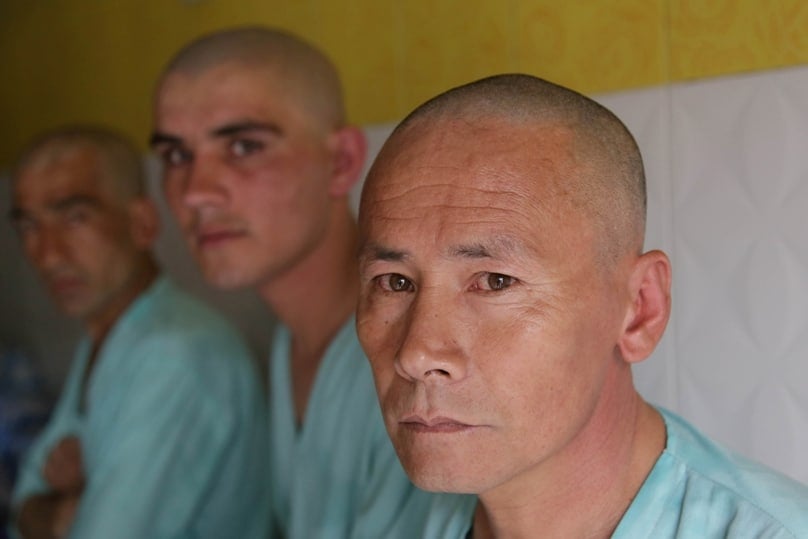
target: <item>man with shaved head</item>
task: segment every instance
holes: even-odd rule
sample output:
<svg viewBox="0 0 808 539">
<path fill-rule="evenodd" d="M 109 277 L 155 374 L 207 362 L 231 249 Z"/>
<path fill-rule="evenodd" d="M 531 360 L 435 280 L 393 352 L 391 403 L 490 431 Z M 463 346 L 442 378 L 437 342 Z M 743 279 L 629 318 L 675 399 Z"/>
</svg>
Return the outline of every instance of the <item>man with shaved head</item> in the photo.
<svg viewBox="0 0 808 539">
<path fill-rule="evenodd" d="M 479 504 L 468 498 L 435 506 L 427 521 L 426 537 L 623 537 L 804 537 L 808 530 L 808 489 L 715 445 L 674 414 L 647 404 L 633 387 L 631 366 L 649 356 L 662 335 L 669 316 L 671 270 L 667 256 L 659 251 L 643 252 L 646 204 L 644 171 L 639 151 L 630 133 L 610 111 L 576 92 L 528 75 L 500 75 L 453 89 L 420 106 L 396 128 L 374 163 L 363 192 L 360 209 L 360 296 L 356 328 L 372 367 L 386 425 L 402 463 L 414 483 L 427 490 L 478 494 Z"/>
<path fill-rule="evenodd" d="M 14 494 L 17 528 L 24 538 L 76 537 L 84 539 L 105 538 L 185 537 L 216 538 L 227 537 L 264 538 L 267 533 L 265 466 L 266 441 L 263 393 L 247 348 L 225 321 L 162 276 L 150 250 L 158 232 L 157 212 L 145 193 L 140 154 L 125 137 L 104 127 L 80 126 L 50 131 L 30 143 L 12 172 L 12 218 L 24 250 L 56 303 L 66 314 L 81 321 L 86 330 L 53 417 L 25 459 Z M 244 505 L 247 498 L 257 507 Z"/>
<path fill-rule="evenodd" d="M 274 527 L 280 535 L 293 538 L 342 537 L 416 537 L 426 503 L 433 497 L 416 489 L 404 474 L 383 426 L 369 366 L 356 338 L 354 316 L 357 292 L 356 261 L 357 230 L 347 197 L 360 174 L 367 150 L 363 132 L 347 124 L 337 70 L 323 53 L 296 36 L 271 28 L 245 27 L 208 34 L 186 46 L 169 63 L 156 86 L 152 145 L 164 164 L 164 187 L 169 204 L 207 281 L 221 288 L 253 287 L 280 320 L 270 356 L 270 478 Z"/>
</svg>

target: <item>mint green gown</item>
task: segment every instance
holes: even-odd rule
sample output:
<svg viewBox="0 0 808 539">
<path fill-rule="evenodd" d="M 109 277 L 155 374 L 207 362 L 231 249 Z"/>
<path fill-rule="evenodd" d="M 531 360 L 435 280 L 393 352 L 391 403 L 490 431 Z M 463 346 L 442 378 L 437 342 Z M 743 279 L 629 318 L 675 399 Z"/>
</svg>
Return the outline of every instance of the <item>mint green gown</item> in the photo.
<svg viewBox="0 0 808 539">
<path fill-rule="evenodd" d="M 40 472 L 50 448 L 65 435 L 78 434 L 82 445 L 86 484 L 69 537 L 83 539 L 204 538 L 266 538 L 268 531 L 267 449 L 265 399 L 250 356 L 240 337 L 216 314 L 176 288 L 165 278 L 160 278 L 127 309 L 102 344 L 82 402 L 82 378 L 91 348 L 87 338 L 80 343 L 60 400 L 47 426 L 26 456 L 12 500 L 17 508 L 28 496 L 48 491 Z"/>
</svg>

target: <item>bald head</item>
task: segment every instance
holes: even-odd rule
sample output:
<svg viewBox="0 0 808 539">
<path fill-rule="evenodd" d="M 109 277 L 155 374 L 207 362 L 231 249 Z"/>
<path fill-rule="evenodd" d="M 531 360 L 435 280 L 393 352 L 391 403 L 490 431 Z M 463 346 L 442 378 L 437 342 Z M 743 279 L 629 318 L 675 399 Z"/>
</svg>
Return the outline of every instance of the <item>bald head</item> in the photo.
<svg viewBox="0 0 808 539">
<path fill-rule="evenodd" d="M 414 134 L 445 129 L 453 122 L 476 127 L 494 121 L 499 125 L 518 127 L 541 127 L 533 142 L 540 146 L 543 132 L 550 133 L 559 128 L 571 132 L 571 151 L 576 173 L 565 179 L 563 190 L 574 198 L 574 204 L 584 209 L 592 219 L 605 257 L 613 261 L 628 252 L 640 253 L 643 244 L 646 207 L 645 180 L 641 156 L 635 140 L 621 121 L 605 107 L 574 91 L 529 75 L 510 74 L 490 77 L 449 90 L 419 106 L 397 126 L 380 153 L 369 175 L 366 189 L 371 190 L 383 163 L 395 158 L 405 140 Z M 514 146 L 522 146 L 525 152 L 531 152 L 531 141 L 514 140 Z"/>
<path fill-rule="evenodd" d="M 105 127 L 89 125 L 79 125 L 59 128 L 45 133 L 30 142 L 20 155 L 12 170 L 12 179 L 16 182 L 23 172 L 39 168 L 43 169 L 81 153 L 90 154 L 96 162 L 99 175 L 102 182 L 121 202 L 127 202 L 145 194 L 145 180 L 141 157 L 134 143 L 121 133 Z"/>
<path fill-rule="evenodd" d="M 206 35 L 192 42 L 179 51 L 166 67 L 157 86 L 158 91 L 168 75 L 177 73 L 190 76 L 197 76 L 219 66 L 227 65 L 264 73 L 278 82 L 289 95 L 296 96 L 310 111 L 312 115 L 332 128 L 342 127 L 345 122 L 343 95 L 338 73 L 332 62 L 317 48 L 296 36 L 281 30 L 256 26 L 231 29 Z"/>
</svg>

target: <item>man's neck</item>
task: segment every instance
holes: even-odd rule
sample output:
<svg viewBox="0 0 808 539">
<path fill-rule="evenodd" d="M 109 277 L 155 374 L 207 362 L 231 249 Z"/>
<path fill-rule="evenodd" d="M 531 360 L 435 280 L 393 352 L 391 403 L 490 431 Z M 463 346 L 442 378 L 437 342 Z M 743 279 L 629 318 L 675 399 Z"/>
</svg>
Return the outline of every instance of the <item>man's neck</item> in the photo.
<svg viewBox="0 0 808 539">
<path fill-rule="evenodd" d="M 259 288 L 262 297 L 291 333 L 291 367 L 292 389 L 295 413 L 298 423 L 302 424 L 310 394 L 322 359 L 329 345 L 340 329 L 354 313 L 358 291 L 358 271 L 356 259 L 357 232 L 355 222 L 346 207 L 339 206 L 335 211 L 326 236 L 317 248 L 291 270 Z"/>
<path fill-rule="evenodd" d="M 599 404 L 591 423 L 579 437 L 560 453 L 521 477 L 480 496 L 481 501 L 474 518 L 474 539 L 492 537 L 524 538 L 535 537 L 539 529 L 543 538 L 566 537 L 605 538 L 610 537 L 664 448 L 666 439 L 664 422 L 659 413 L 650 406 L 630 387 L 631 392 L 619 400 Z"/>
<path fill-rule="evenodd" d="M 358 292 L 358 274 L 356 258 L 357 232 L 355 223 L 347 208 L 334 208 L 334 213 L 325 236 L 318 246 L 292 269 L 259 287 L 259 293 L 266 303 L 290 331 L 293 343 L 302 353 L 307 355 L 327 344 L 354 311 Z"/>
<path fill-rule="evenodd" d="M 105 305 L 102 311 L 85 321 L 85 327 L 95 348 L 99 347 L 106 337 L 108 333 L 122 315 L 136 298 L 152 284 L 159 274 L 159 270 L 154 260 L 150 256 L 141 262 L 133 272 L 131 277 L 122 290 Z"/>
<path fill-rule="evenodd" d="M 125 287 L 98 316 L 86 322 L 86 328 L 90 337 L 92 345 L 82 379 L 82 387 L 79 407 L 83 411 L 86 407 L 87 383 L 95 367 L 99 350 L 109 332 L 132 303 L 152 284 L 159 274 L 159 270 L 153 258 L 149 257 L 133 272 L 132 278 Z"/>
</svg>

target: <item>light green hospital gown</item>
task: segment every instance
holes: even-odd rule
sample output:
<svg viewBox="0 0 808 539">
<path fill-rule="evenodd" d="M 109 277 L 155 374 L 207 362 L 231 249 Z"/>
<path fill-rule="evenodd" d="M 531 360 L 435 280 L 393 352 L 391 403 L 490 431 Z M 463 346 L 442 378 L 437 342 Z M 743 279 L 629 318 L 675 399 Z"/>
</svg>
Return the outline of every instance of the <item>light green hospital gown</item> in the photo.
<svg viewBox="0 0 808 539">
<path fill-rule="evenodd" d="M 220 317 L 172 285 L 166 278 L 159 278 L 120 318 L 101 347 L 87 388 L 85 412 L 80 410 L 81 380 L 90 351 L 90 342 L 82 341 L 53 417 L 26 457 L 13 497 L 17 508 L 28 496 L 48 490 L 40 473 L 50 448 L 65 435 L 78 434 L 82 445 L 86 484 L 69 537 L 84 539 L 203 538 L 265 538 L 268 532 L 268 494 L 266 470 L 266 423 L 265 400 L 248 352 L 240 338 Z"/>
<path fill-rule="evenodd" d="M 436 495 L 419 490 L 406 477 L 385 430 L 369 364 L 359 344 L 353 319 L 342 328 L 329 347 L 318 370 L 307 406 L 303 426 L 297 428 L 291 391 L 290 362 L 290 336 L 287 328 L 279 327 L 274 340 L 270 369 L 270 426 L 272 495 L 276 532 L 291 539 L 328 539 L 355 538 L 378 539 L 411 539 L 420 537 L 426 513 Z M 461 496 L 447 495 L 452 500 Z"/>
</svg>

